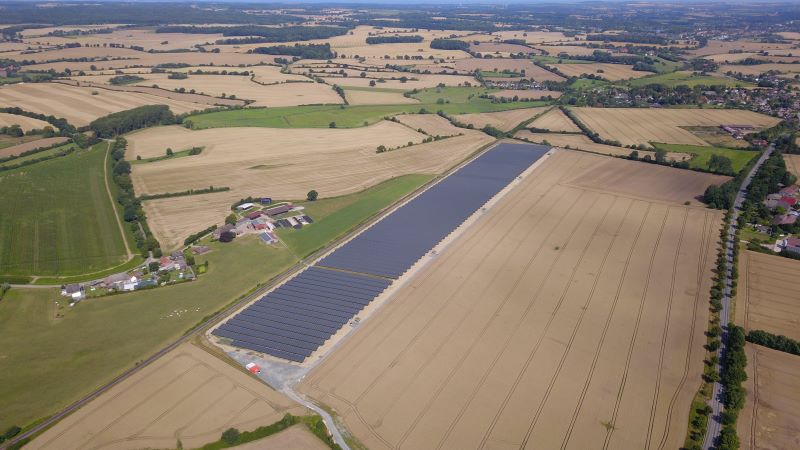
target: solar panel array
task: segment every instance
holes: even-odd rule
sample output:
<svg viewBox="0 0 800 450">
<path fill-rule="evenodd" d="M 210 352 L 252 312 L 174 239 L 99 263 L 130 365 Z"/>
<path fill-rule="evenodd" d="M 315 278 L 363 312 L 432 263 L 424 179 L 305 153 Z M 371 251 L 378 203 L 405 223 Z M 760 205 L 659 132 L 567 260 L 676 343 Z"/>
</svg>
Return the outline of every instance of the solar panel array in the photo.
<svg viewBox="0 0 800 450">
<path fill-rule="evenodd" d="M 215 335 L 231 339 L 233 345 L 301 363 L 389 286 L 392 280 L 400 276 L 486 202 L 551 148 L 539 145 L 502 143 L 480 156 L 389 215 L 332 253 L 315 266 L 308 268 L 289 281 L 266 295 L 214 330 Z"/>
<path fill-rule="evenodd" d="M 340 269 L 394 278 L 398 278 L 478 209 L 551 148 L 539 145 L 503 143 L 477 158 L 397 210 L 322 260 L 319 265 Z"/>
<path fill-rule="evenodd" d="M 264 296 L 215 330 L 215 335 L 232 339 L 235 346 L 259 351 L 290 360 L 301 362 L 354 317 L 361 310 L 389 286 L 391 280 L 314 267 L 310 267 L 291 280 Z"/>
</svg>

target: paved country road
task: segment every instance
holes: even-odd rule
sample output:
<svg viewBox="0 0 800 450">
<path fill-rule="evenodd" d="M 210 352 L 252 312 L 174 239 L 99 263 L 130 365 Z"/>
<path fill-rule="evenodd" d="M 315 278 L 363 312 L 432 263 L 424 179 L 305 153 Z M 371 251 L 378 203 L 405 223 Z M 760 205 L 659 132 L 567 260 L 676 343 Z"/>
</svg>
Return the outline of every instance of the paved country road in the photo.
<svg viewBox="0 0 800 450">
<path fill-rule="evenodd" d="M 727 231 L 725 244 L 727 264 L 727 269 L 724 275 L 724 288 L 722 302 L 722 308 L 720 312 L 720 323 L 724 328 L 718 355 L 720 362 L 727 349 L 728 328 L 732 285 L 732 271 L 734 259 L 734 239 L 736 234 L 741 207 L 746 197 L 746 191 L 755 174 L 774 150 L 774 144 L 771 144 L 767 150 L 763 152 L 754 166 L 743 181 L 736 196 L 729 226 Z M 703 445 L 704 450 L 710 450 L 715 448 L 722 428 L 721 417 L 724 407 L 722 403 L 723 398 L 722 385 L 718 382 L 714 382 L 712 396 L 709 405 L 712 409 Z M 716 370 L 721 371 L 719 363 Z"/>
</svg>

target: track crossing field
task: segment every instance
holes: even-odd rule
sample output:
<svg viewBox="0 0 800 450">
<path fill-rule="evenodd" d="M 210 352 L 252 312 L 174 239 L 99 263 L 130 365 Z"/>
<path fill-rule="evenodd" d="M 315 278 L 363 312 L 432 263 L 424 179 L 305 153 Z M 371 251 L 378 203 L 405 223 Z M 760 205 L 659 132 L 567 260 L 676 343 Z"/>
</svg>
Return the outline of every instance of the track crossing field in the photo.
<svg viewBox="0 0 800 450">
<path fill-rule="evenodd" d="M 123 263 L 127 258 L 123 237 L 117 224 L 112 201 L 106 189 L 104 166 L 108 143 L 102 142 L 87 150 L 81 150 L 67 156 L 0 173 L 0 271 L 0 275 L 75 275 L 104 269 Z"/>
<path fill-rule="evenodd" d="M 392 299 L 303 380 L 297 389 L 335 410 L 352 432 L 367 448 L 639 448 L 678 448 L 684 441 L 690 402 L 699 385 L 708 316 L 708 292 L 721 217 L 719 212 L 682 204 L 717 179 L 693 172 L 695 190 L 671 188 L 676 170 L 572 151 L 558 150 L 396 293 Z M 639 171 L 632 183 L 611 175 Z M 611 180 L 604 184 L 590 180 Z"/>
</svg>

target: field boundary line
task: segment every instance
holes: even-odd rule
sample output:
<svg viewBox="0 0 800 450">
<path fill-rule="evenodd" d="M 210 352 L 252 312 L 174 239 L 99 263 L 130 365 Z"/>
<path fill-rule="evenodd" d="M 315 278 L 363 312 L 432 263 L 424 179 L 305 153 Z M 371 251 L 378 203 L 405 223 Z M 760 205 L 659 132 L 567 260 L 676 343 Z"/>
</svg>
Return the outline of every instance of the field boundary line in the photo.
<svg viewBox="0 0 800 450">
<path fill-rule="evenodd" d="M 664 327 L 662 333 L 661 343 L 659 351 L 659 359 L 658 370 L 656 376 L 656 383 L 654 389 L 650 415 L 645 444 L 646 449 L 650 449 L 655 418 L 658 408 L 658 400 L 660 391 L 664 361 L 664 354 L 669 333 L 671 318 L 671 313 L 675 295 L 675 291 L 678 263 L 680 256 L 680 251 L 683 244 L 689 213 L 689 209 L 684 209 L 684 216 L 679 239 L 675 249 L 675 254 L 673 263 L 669 299 L 667 303 L 667 307 Z M 687 350 L 687 354 L 691 354 L 691 345 Z M 665 425 L 665 429 L 669 428 L 668 420 Z M 704 219 L 704 233 L 705 231 L 705 217 Z M 692 322 L 692 330 L 694 327 L 694 322 Z M 698 292 L 701 290 L 698 285 Z M 702 272 L 698 270 L 698 275 Z M 679 388 L 676 392 L 680 392 Z"/>
<path fill-rule="evenodd" d="M 527 369 L 544 337 L 547 330 L 547 325 L 529 354 L 520 371 L 518 372 L 514 382 L 508 390 L 504 399 L 495 414 L 479 445 L 479 448 L 484 448 L 489 437 Z M 565 252 L 560 250 L 558 255 L 550 265 L 544 278 L 537 288 L 533 298 L 538 298 L 543 286 L 555 267 L 561 259 Z M 591 208 L 585 208 L 582 215 L 570 232 L 565 244 L 561 249 L 567 248 L 572 241 L 574 235 L 588 214 Z M 578 259 L 578 264 L 583 260 L 586 250 L 593 239 L 596 229 L 591 237 L 587 242 Z M 560 301 L 555 307 L 548 322 L 551 323 L 553 317 L 556 313 L 560 306 Z M 565 285 L 564 290 L 568 289 L 576 269 L 574 267 L 570 279 Z"/>
<path fill-rule="evenodd" d="M 633 205 L 632 199 L 627 207 L 624 215 L 620 221 L 612 238 L 609 242 L 600 265 L 597 271 L 590 291 L 582 307 L 568 342 L 560 359 L 555 372 L 551 377 L 544 395 L 529 426 L 521 447 L 526 447 L 529 440 L 545 406 L 567 358 L 572 349 L 572 345 L 583 321 L 590 304 L 595 295 L 596 288 L 605 269 L 606 263 L 615 243 Z M 621 197 L 614 197 L 615 204 Z M 613 205 L 607 209 L 610 212 Z M 604 218 L 600 225 L 604 222 L 606 218 Z M 568 291 L 564 291 L 565 296 Z"/>
<path fill-rule="evenodd" d="M 713 213 L 705 213 L 702 243 L 704 251 L 699 255 L 697 279 L 697 290 L 694 298 L 690 337 L 684 365 L 684 370 L 680 381 L 670 400 L 667 410 L 667 414 L 665 426 L 659 444 L 659 449 L 663 450 L 666 445 L 669 432 L 669 428 L 677 399 L 688 377 L 688 373 L 691 362 L 691 348 L 694 343 L 696 332 L 696 325 L 699 302 L 702 290 L 703 270 L 706 265 L 708 260 L 710 241 L 714 224 Z M 709 216 L 713 219 L 709 223 Z"/>
<path fill-rule="evenodd" d="M 125 234 L 124 228 L 120 219 L 119 212 L 117 208 L 117 203 L 114 199 L 109 183 L 108 162 L 108 158 L 112 145 L 109 140 L 105 151 L 103 168 L 104 172 L 104 179 L 106 191 L 108 195 L 108 198 L 111 203 L 115 218 L 117 224 L 124 244 L 128 259 L 124 262 L 126 263 L 131 260 L 134 256 L 130 249 L 127 237 Z"/>
<path fill-rule="evenodd" d="M 612 415 L 609 428 L 606 433 L 603 446 L 604 450 L 608 448 L 615 424 L 626 383 L 631 360 L 632 358 L 641 318 L 645 306 L 647 293 L 649 289 L 655 258 L 669 214 L 669 208 L 666 208 L 665 214 L 662 220 L 660 229 L 651 254 L 646 279 L 646 283 L 643 289 L 636 320 L 630 342 L 623 374 Z"/>
<path fill-rule="evenodd" d="M 750 427 L 750 449 L 756 449 L 756 425 L 758 410 L 758 403 L 759 405 L 758 394 L 759 389 L 758 380 L 758 358 L 759 352 L 757 346 L 754 345 L 752 354 L 753 356 L 753 406 Z"/>
</svg>

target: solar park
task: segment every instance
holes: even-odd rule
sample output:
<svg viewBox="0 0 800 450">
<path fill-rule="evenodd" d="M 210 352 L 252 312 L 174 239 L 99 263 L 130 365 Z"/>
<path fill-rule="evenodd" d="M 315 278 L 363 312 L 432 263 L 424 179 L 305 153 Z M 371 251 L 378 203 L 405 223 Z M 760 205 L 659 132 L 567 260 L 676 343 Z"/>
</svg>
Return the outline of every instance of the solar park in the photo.
<svg viewBox="0 0 800 450">
<path fill-rule="evenodd" d="M 215 335 L 232 340 L 234 346 L 253 350 L 291 361 L 302 362 L 427 253 L 483 205 L 551 149 L 543 145 L 502 143 L 485 152 L 393 212 L 312 266 L 250 305 L 213 331 Z"/>
</svg>

